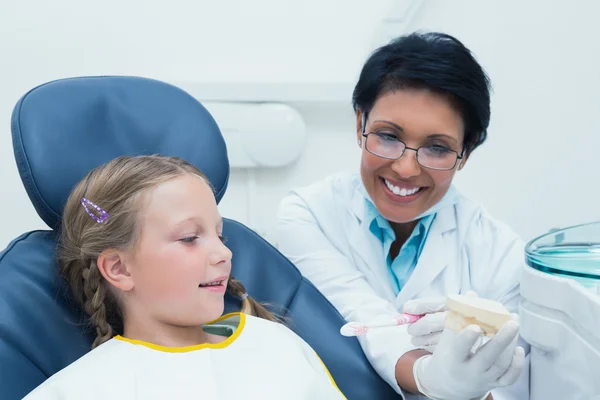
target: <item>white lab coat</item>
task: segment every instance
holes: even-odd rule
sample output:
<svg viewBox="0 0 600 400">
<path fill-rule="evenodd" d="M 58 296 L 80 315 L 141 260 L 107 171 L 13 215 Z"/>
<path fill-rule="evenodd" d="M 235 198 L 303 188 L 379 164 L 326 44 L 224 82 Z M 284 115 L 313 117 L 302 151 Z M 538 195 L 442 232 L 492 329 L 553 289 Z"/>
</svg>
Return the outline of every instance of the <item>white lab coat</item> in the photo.
<svg viewBox="0 0 600 400">
<path fill-rule="evenodd" d="M 524 243 L 508 226 L 494 219 L 478 204 L 460 196 L 456 204 L 439 210 L 430 230 L 415 270 L 397 297 L 392 288 L 381 243 L 369 230 L 369 221 L 364 221 L 365 197 L 359 189 L 360 180 L 355 174 L 337 174 L 307 187 L 294 190 L 283 199 L 279 209 L 276 236 L 277 246 L 330 301 L 347 321 L 369 322 L 397 314 L 407 300 L 473 290 L 481 296 L 501 302 L 512 312 L 518 313 L 519 293 L 519 280 L 524 260 Z M 397 360 L 406 352 L 414 349 L 405 326 L 373 330 L 359 339 L 364 352 L 376 371 L 400 394 L 394 372 Z M 528 399 L 528 368 L 528 364 L 520 381 L 512 387 L 493 391 L 494 399 Z M 417 399 L 426 397 L 406 394 L 405 399 Z"/>
</svg>

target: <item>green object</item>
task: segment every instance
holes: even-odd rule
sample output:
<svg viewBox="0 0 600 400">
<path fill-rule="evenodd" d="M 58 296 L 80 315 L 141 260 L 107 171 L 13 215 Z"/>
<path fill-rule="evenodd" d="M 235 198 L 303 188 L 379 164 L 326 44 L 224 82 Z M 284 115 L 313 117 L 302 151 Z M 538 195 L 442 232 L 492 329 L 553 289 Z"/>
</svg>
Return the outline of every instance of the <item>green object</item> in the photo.
<svg viewBox="0 0 600 400">
<path fill-rule="evenodd" d="M 552 231 L 529 242 L 526 247 L 526 262 L 531 267 L 548 274 L 572 279 L 589 288 L 600 286 L 600 222 L 595 222 Z"/>
</svg>

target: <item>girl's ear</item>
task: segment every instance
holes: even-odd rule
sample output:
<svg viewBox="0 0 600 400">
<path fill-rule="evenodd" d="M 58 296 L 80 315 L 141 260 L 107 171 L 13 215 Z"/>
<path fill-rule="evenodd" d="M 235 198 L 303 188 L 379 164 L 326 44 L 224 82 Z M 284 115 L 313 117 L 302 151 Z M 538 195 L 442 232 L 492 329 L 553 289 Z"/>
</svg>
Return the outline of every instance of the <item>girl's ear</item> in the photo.
<svg viewBox="0 0 600 400">
<path fill-rule="evenodd" d="M 131 291 L 134 287 L 134 281 L 132 276 L 127 269 L 127 266 L 124 255 L 122 252 L 115 250 L 106 250 L 100 254 L 97 260 L 97 266 L 99 271 L 108 283 L 118 289 L 125 291 Z"/>
</svg>

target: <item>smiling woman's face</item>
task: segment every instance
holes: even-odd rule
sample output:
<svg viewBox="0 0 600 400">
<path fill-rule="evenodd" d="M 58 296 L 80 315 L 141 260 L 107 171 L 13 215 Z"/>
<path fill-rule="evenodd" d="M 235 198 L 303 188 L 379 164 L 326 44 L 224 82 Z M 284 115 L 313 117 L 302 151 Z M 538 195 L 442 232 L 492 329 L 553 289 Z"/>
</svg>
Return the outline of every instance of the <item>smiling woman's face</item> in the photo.
<svg viewBox="0 0 600 400">
<path fill-rule="evenodd" d="M 457 170 L 463 167 L 466 159 L 458 160 L 455 167 L 450 170 L 436 170 L 423 167 L 417 162 L 416 152 L 408 150 L 397 160 L 385 159 L 370 153 L 364 145 L 365 139 L 362 135 L 362 114 L 357 112 L 357 138 L 362 144 L 361 175 L 365 188 L 382 216 L 391 222 L 404 223 L 412 221 L 437 203 L 446 194 Z M 378 132 L 395 136 L 408 147 L 416 149 L 422 146 L 439 146 L 460 154 L 463 150 L 464 130 L 464 123 L 460 114 L 446 97 L 425 89 L 403 89 L 389 92 L 378 98 L 368 115 L 364 133 Z"/>
</svg>

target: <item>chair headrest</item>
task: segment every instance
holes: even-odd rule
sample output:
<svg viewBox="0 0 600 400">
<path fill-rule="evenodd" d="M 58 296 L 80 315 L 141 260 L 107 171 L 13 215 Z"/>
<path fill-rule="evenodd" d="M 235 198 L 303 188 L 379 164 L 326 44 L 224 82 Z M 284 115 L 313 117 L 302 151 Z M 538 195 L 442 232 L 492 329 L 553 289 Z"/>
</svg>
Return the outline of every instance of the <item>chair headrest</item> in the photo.
<svg viewBox="0 0 600 400">
<path fill-rule="evenodd" d="M 55 229 L 59 226 L 64 205 L 72 189 L 91 169 L 121 155 L 160 154 L 182 158 L 199 168 L 208 178 L 215 190 L 218 203 L 226 191 L 229 175 L 229 164 L 225 142 L 215 121 L 206 109 L 195 99 L 183 90 L 162 82 L 145 78 L 108 76 L 72 78 L 50 82 L 32 89 L 19 100 L 13 112 L 11 126 L 14 152 L 19 172 L 27 193 L 39 215 L 49 227 Z"/>
</svg>

